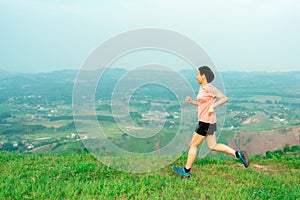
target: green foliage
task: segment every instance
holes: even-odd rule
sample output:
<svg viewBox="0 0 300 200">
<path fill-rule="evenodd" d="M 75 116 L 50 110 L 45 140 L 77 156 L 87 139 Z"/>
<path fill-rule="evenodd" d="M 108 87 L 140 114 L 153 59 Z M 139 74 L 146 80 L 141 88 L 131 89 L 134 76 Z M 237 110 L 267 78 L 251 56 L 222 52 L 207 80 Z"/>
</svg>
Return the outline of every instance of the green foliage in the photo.
<svg viewBox="0 0 300 200">
<path fill-rule="evenodd" d="M 57 127 L 57 131 L 58 131 L 62 132 L 67 130 L 75 132 L 76 130 L 75 125 L 73 120 L 72 122 L 67 124 L 67 125 L 59 127 L 58 129 Z"/>
<path fill-rule="evenodd" d="M 18 147 L 14 147 L 13 144 L 9 143 L 4 143 L 2 146 L 1 150 L 10 152 L 18 150 Z"/>
<path fill-rule="evenodd" d="M 14 125 L 2 126 L 0 128 L 0 135 L 4 135 L 21 134 L 30 134 L 34 133 L 39 132 L 46 129 L 46 127 L 41 125 L 30 125 L 16 124 L 12 124 Z"/>
<path fill-rule="evenodd" d="M 142 117 L 142 115 L 140 113 L 136 112 L 131 112 L 129 113 L 131 118 L 134 119 L 141 119 Z"/>
<path fill-rule="evenodd" d="M 291 148 L 289 144 L 286 144 L 283 149 L 284 150 L 279 149 L 274 151 L 267 151 L 265 157 L 267 159 L 273 158 L 280 159 L 290 153 L 292 153 L 298 155 L 299 158 L 300 156 L 300 146 L 292 146 Z"/>
<path fill-rule="evenodd" d="M 11 117 L 12 115 L 8 112 L 2 112 L 4 113 L 0 113 L 0 120 Z"/>
<path fill-rule="evenodd" d="M 273 101 L 269 100 L 264 101 L 267 103 L 265 104 L 272 104 L 272 102 Z"/>
<path fill-rule="evenodd" d="M 280 158 L 286 153 L 281 150 L 276 150 L 272 152 L 272 157 L 279 158 Z"/>
<path fill-rule="evenodd" d="M 287 143 L 283 149 L 283 152 L 289 152 L 290 150 L 290 145 L 288 144 Z"/>
<path fill-rule="evenodd" d="M 291 152 L 300 152 L 300 146 L 292 146 L 290 149 Z"/>
<path fill-rule="evenodd" d="M 73 120 L 73 116 L 69 115 L 61 115 L 59 116 L 55 116 L 49 117 L 50 122 L 51 121 L 66 120 Z"/>
</svg>

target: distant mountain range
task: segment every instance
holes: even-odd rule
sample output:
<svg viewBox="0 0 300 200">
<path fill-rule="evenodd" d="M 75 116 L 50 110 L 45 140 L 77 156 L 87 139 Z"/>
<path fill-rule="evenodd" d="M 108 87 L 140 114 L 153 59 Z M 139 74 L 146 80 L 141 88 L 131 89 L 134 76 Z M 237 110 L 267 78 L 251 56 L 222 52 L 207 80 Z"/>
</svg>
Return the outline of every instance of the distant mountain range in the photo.
<svg viewBox="0 0 300 200">
<path fill-rule="evenodd" d="M 48 73 L 29 74 L 11 73 L 0 69 L 0 99 L 4 100 L 12 96 L 39 95 L 49 98 L 61 98 L 71 102 L 74 81 L 77 75 L 77 70 L 68 70 L 56 71 Z M 300 71 L 295 72 L 276 72 L 272 73 L 268 72 L 221 72 L 221 76 L 227 93 L 231 95 L 239 95 L 241 87 L 245 89 L 244 92 L 250 95 L 256 94 L 267 95 L 265 94 L 274 95 L 288 95 L 289 97 L 300 98 L 300 91 L 299 87 L 300 79 Z M 122 69 L 108 69 L 105 73 L 101 82 L 101 90 L 106 92 L 100 95 L 111 95 L 114 86 L 122 75 L 126 74 L 126 70 Z M 188 79 L 195 90 L 199 87 L 195 78 L 195 72 L 192 70 L 188 71 L 182 71 L 181 73 Z M 164 78 L 168 79 L 172 79 L 172 77 L 165 73 Z M 90 74 L 94 72 L 86 72 Z"/>
<path fill-rule="evenodd" d="M 12 74 L 4 70 L 1 70 L 0 68 L 0 80 L 3 79 L 7 78 L 11 76 L 12 76 Z"/>
</svg>

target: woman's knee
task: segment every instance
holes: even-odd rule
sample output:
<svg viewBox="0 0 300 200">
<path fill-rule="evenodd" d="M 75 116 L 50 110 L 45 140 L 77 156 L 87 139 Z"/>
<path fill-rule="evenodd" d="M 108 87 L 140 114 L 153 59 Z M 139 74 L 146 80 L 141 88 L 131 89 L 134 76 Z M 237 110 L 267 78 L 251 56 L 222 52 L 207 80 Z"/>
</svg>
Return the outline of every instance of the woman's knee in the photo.
<svg viewBox="0 0 300 200">
<path fill-rule="evenodd" d="M 208 145 L 208 148 L 212 151 L 214 151 L 216 146 L 216 144 L 210 144 L 212 145 Z"/>
<path fill-rule="evenodd" d="M 190 149 L 192 147 L 197 148 L 199 145 L 199 143 L 192 141 L 189 143 Z"/>
</svg>

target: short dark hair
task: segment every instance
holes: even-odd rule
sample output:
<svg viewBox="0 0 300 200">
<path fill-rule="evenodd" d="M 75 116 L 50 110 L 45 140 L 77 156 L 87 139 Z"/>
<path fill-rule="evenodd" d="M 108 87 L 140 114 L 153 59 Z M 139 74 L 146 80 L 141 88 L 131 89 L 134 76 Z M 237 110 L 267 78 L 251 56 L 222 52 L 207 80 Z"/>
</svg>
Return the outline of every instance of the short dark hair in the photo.
<svg viewBox="0 0 300 200">
<path fill-rule="evenodd" d="M 204 74 L 208 83 L 211 83 L 214 79 L 214 74 L 212 70 L 207 66 L 202 66 L 198 68 L 199 71 L 202 77 L 203 73 Z"/>
</svg>

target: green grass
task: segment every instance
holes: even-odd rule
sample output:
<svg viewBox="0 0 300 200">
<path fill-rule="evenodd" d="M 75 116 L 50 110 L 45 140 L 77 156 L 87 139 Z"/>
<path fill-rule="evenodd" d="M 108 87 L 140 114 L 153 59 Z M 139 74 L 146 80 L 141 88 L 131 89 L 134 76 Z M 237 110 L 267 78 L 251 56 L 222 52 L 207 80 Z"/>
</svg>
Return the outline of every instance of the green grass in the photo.
<svg viewBox="0 0 300 200">
<path fill-rule="evenodd" d="M 246 170 L 240 163 L 233 159 L 208 158 L 204 159 L 197 159 L 193 166 L 191 178 L 187 179 L 183 179 L 174 175 L 170 165 L 164 168 L 154 172 L 142 174 L 134 174 L 122 172 L 108 167 L 102 164 L 88 153 L 63 155 L 37 154 L 15 154 L 2 152 L 0 155 L 1 166 L 0 164 L 0 199 L 281 199 L 296 199 L 300 197 L 299 170 L 300 172 L 299 156 L 287 154 L 280 158 L 263 159 L 261 158 L 252 158 L 252 165 Z M 183 156 L 173 164 L 181 166 L 186 162 L 186 156 Z"/>
<path fill-rule="evenodd" d="M 236 131 L 230 130 L 222 130 L 220 137 L 218 139 L 218 143 L 228 144 L 228 141 L 226 140 L 232 140 L 234 138 L 235 132 Z"/>
</svg>

